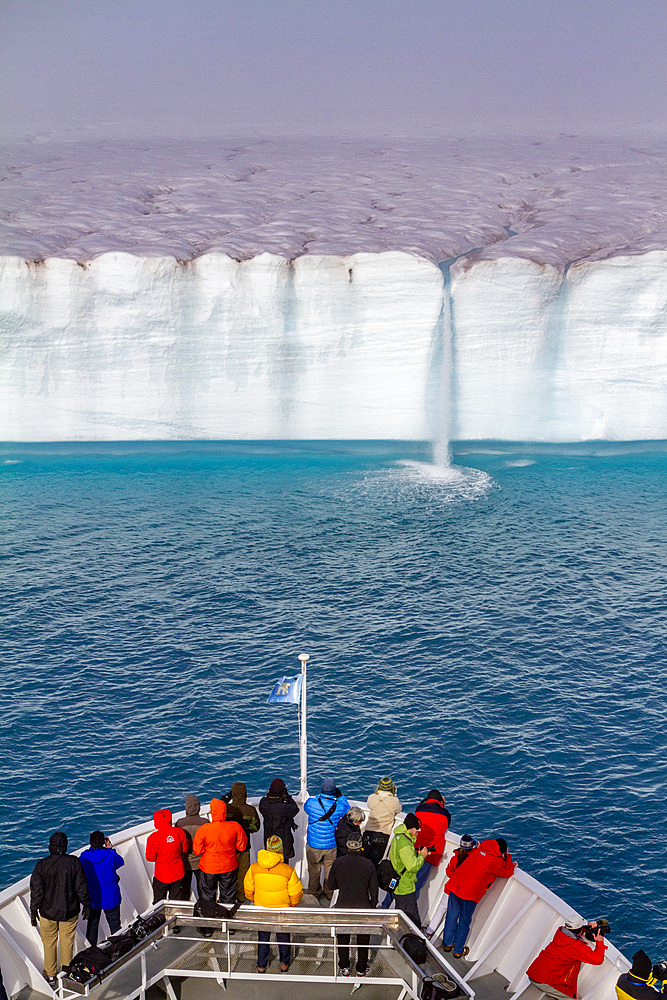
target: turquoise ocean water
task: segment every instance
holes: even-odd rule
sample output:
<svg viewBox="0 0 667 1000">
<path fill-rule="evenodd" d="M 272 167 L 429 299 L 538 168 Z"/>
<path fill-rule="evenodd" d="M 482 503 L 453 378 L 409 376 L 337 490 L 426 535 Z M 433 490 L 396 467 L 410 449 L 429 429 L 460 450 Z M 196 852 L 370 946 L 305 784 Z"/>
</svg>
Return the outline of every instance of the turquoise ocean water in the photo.
<svg viewBox="0 0 667 1000">
<path fill-rule="evenodd" d="M 409 443 L 10 445 L 0 446 L 2 682 L 0 881 L 4 886 L 29 872 L 55 828 L 64 828 L 78 847 L 95 827 L 108 832 L 147 819 L 157 807 L 179 808 L 184 793 L 221 794 L 238 778 L 259 794 L 280 774 L 297 790 L 296 709 L 264 704 L 275 677 L 298 670 L 297 653 L 309 652 L 310 788 L 331 774 L 349 796 L 365 798 L 383 773 L 392 775 L 408 808 L 435 784 L 444 791 L 457 832 L 505 836 L 517 861 L 586 916 L 608 915 L 615 943 L 630 953 L 642 944 L 655 959 L 667 955 L 667 856 L 664 839 L 667 786 L 667 667 L 665 659 L 665 447 L 660 445 L 512 446 L 491 443 L 454 447 L 455 470 L 443 472 L 430 465 L 428 447 Z"/>
</svg>

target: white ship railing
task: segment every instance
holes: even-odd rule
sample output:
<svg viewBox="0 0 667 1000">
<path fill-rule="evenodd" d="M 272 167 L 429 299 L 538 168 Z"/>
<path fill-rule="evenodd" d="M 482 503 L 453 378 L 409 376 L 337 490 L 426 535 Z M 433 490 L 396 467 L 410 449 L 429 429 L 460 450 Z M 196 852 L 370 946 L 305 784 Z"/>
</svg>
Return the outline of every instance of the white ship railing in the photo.
<svg viewBox="0 0 667 1000">
<path fill-rule="evenodd" d="M 397 997 L 419 1000 L 424 974 L 402 947 L 401 938 L 416 929 L 401 911 L 364 910 L 325 910 L 320 907 L 267 910 L 251 906 L 227 919 L 194 917 L 192 902 L 158 903 L 151 911 L 164 914 L 166 922 L 105 971 L 101 979 L 84 985 L 73 982 L 63 974 L 59 975 L 58 1000 L 77 1000 L 81 996 L 105 1000 L 105 993 L 128 1000 L 144 1000 L 147 989 L 159 982 L 172 1000 L 177 1000 L 172 981 L 191 978 L 214 980 L 224 987 L 232 980 L 259 981 L 270 997 L 266 984 L 273 981 L 285 983 L 286 976 L 270 970 L 260 975 L 256 970 L 257 930 L 290 932 L 292 959 L 289 974 L 289 985 L 295 997 L 318 995 L 311 987 L 315 984 L 337 984 L 358 986 L 369 983 L 398 987 Z M 368 978 L 340 975 L 338 957 L 340 933 L 352 935 L 359 933 L 370 936 L 369 948 L 372 964 Z M 428 945 L 430 970 L 454 981 L 459 989 L 459 1000 L 475 1000 L 475 992 L 433 947 Z M 202 937 L 197 928 L 205 928 L 214 936 Z M 299 989 L 299 984 L 311 984 L 308 993 Z"/>
<path fill-rule="evenodd" d="M 532 960 L 551 939 L 557 929 L 572 912 L 572 907 L 518 867 L 513 877 L 507 880 L 497 880 L 476 908 L 467 942 L 470 949 L 468 961 L 472 963 L 464 978 L 468 985 L 488 973 L 497 972 L 508 981 L 508 1000 L 539 1000 L 540 994 L 527 978 L 525 972 Z M 0 964 L 8 994 L 12 996 L 25 986 L 43 994 L 50 992 L 43 977 L 43 952 L 38 930 L 31 926 L 29 907 L 29 877 L 0 892 Z M 145 860 L 146 840 L 154 828 L 152 822 L 146 822 L 113 835 L 112 842 L 126 862 L 120 871 L 122 896 L 121 918 L 124 925 L 151 907 L 153 865 Z M 599 966 L 583 965 L 580 973 L 578 994 L 581 1000 L 615 1000 L 614 984 L 620 973 L 629 970 L 630 962 L 608 941 L 603 964 Z M 447 860 L 458 845 L 458 836 L 448 831 L 445 857 L 422 891 L 419 903 L 424 926 L 437 915 L 441 905 Z M 299 829 L 295 834 L 296 858 L 304 856 L 304 816 L 301 812 L 297 818 Z M 76 950 L 86 947 L 85 923 L 81 920 L 77 929 Z M 260 833 L 251 837 L 252 858 L 263 845 Z M 444 918 L 442 914 L 433 944 L 442 943 L 439 936 Z M 321 909 L 327 920 L 332 921 L 333 912 Z M 305 863 L 300 860 L 297 864 L 303 878 Z M 364 802 L 350 802 L 364 808 Z"/>
</svg>

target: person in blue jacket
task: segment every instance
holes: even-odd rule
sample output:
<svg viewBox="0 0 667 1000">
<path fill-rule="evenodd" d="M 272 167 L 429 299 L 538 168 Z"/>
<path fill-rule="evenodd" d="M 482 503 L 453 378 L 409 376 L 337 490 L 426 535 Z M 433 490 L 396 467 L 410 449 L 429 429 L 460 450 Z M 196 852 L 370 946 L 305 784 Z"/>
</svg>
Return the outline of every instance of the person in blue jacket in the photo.
<svg viewBox="0 0 667 1000">
<path fill-rule="evenodd" d="M 104 910 L 111 934 L 121 929 L 120 911 L 121 895 L 119 885 L 118 869 L 124 865 L 124 860 L 111 846 L 109 839 L 101 831 L 97 830 L 90 834 L 90 848 L 82 852 L 80 859 L 84 869 L 91 903 L 90 916 L 87 923 L 86 937 L 91 946 L 97 944 L 101 914 Z"/>
<path fill-rule="evenodd" d="M 309 797 L 303 806 L 308 818 L 306 852 L 309 881 L 307 892 L 319 898 L 323 892 L 330 901 L 334 892 L 327 887 L 328 876 L 337 854 L 335 832 L 338 821 L 350 808 L 348 800 L 340 791 L 332 779 L 325 779 L 321 785 L 321 795 Z M 324 874 L 322 887 L 320 881 L 322 869 Z"/>
</svg>

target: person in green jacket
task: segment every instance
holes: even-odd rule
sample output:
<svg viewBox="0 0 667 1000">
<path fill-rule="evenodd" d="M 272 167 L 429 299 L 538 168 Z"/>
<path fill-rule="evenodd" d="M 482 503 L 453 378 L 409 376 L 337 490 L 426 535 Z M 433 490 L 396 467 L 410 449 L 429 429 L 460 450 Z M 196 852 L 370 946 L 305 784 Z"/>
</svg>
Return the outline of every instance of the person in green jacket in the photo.
<svg viewBox="0 0 667 1000">
<path fill-rule="evenodd" d="M 422 822 L 412 813 L 408 813 L 403 823 L 396 827 L 389 851 L 389 860 L 400 878 L 394 892 L 394 896 L 396 908 L 404 911 L 420 930 L 421 922 L 417 904 L 416 877 L 429 851 L 429 844 L 417 850 L 415 843 Z"/>
<path fill-rule="evenodd" d="M 244 887 L 244 881 L 246 873 L 250 867 L 250 851 L 251 845 L 250 836 L 260 830 L 260 819 L 255 807 L 247 803 L 247 787 L 243 782 L 237 781 L 232 785 L 230 793 L 224 799 L 227 804 L 227 819 L 236 821 L 241 825 L 247 835 L 247 846 L 245 851 L 238 853 L 237 902 L 246 902 Z"/>
</svg>

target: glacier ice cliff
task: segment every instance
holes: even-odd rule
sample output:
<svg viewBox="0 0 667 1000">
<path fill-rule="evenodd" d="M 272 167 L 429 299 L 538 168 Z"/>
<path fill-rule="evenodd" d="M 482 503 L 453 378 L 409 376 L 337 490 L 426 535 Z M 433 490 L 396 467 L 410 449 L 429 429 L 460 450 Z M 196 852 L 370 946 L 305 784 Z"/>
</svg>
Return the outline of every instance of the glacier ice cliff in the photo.
<svg viewBox="0 0 667 1000">
<path fill-rule="evenodd" d="M 667 438 L 667 218 L 663 145 L 559 138 L 555 141 L 408 142 L 129 144 L 34 142 L 8 148 L 0 178 L 3 226 L 0 235 L 0 440 L 221 438 L 495 439 L 553 441 Z"/>
</svg>

